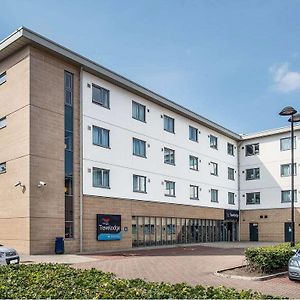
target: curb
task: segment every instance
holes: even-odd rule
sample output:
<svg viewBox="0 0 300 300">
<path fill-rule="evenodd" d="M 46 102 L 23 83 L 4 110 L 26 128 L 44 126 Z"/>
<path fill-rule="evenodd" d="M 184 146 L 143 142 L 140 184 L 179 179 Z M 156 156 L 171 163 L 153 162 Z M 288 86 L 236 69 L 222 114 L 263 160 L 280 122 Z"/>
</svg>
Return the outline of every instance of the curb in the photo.
<svg viewBox="0 0 300 300">
<path fill-rule="evenodd" d="M 288 271 L 276 273 L 269 275 L 260 276 L 256 277 L 243 276 L 235 275 L 223 274 L 223 272 L 236 269 L 239 268 L 246 267 L 243 265 L 241 266 L 233 267 L 216 271 L 214 274 L 215 275 L 219 277 L 222 277 L 232 279 L 237 279 L 253 281 L 263 281 L 278 277 L 284 276 L 284 275 L 288 274 Z"/>
</svg>

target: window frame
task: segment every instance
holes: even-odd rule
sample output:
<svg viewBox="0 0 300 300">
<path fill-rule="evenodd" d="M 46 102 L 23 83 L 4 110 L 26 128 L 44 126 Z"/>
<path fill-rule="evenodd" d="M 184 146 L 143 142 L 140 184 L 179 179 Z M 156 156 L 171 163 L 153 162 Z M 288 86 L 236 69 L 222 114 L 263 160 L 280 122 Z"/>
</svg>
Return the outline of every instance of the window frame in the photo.
<svg viewBox="0 0 300 300">
<path fill-rule="evenodd" d="M 210 174 L 214 176 L 218 176 L 218 163 L 214 162 L 213 163 L 211 160 L 210 165 L 212 169 L 210 170 Z M 214 172 L 211 171 L 213 170 Z"/>
<path fill-rule="evenodd" d="M 169 116 L 164 114 L 163 116 L 164 126 L 164 131 L 175 134 L 175 119 Z M 168 127 L 167 129 L 165 125 L 166 125 L 165 121 L 168 120 L 168 125 L 170 120 L 171 122 L 172 120 L 172 128 L 173 126 L 172 130 L 173 128 L 172 132 Z"/>
<path fill-rule="evenodd" d="M 234 145 L 234 144 L 227 142 L 227 154 L 234 157 L 235 156 Z M 232 148 L 232 153 L 230 153 L 229 149 Z"/>
<path fill-rule="evenodd" d="M 281 190 L 281 203 L 291 203 L 292 201 L 292 195 L 291 190 Z M 289 199 L 291 200 L 287 201 L 283 201 L 283 194 L 285 193 L 288 192 L 289 194 Z M 294 201 L 297 202 L 297 195 L 298 193 L 297 189 L 294 189 Z"/>
<path fill-rule="evenodd" d="M 138 157 L 147 158 L 146 153 L 147 155 L 146 148 L 146 141 L 133 137 L 132 144 L 133 148 L 132 152 L 133 151 L 132 153 L 133 155 Z M 144 146 L 144 155 L 134 153 L 134 148 L 135 150 L 134 143 L 135 141 L 142 142 L 142 143 Z"/>
<path fill-rule="evenodd" d="M 147 177 L 145 176 L 134 174 L 133 175 L 133 192 L 146 194 L 147 192 Z M 141 187 L 141 182 L 138 180 L 142 179 L 144 180 L 143 188 L 144 186 L 143 190 L 141 189 L 135 189 L 135 179 L 137 179 L 137 184 L 138 182 L 137 186 L 140 187 Z"/>
<path fill-rule="evenodd" d="M 164 195 L 168 197 L 176 197 L 176 183 L 174 181 L 166 180 L 164 181 L 165 185 L 165 191 Z M 175 192 L 172 194 L 167 194 L 166 191 L 168 191 L 167 188 L 167 184 L 169 184 L 172 183 L 173 187 L 174 188 L 168 190 L 171 191 L 173 190 Z"/>
<path fill-rule="evenodd" d="M 261 201 L 260 192 L 249 192 L 251 193 L 246 193 L 246 205 L 260 205 L 261 203 Z M 256 200 L 254 201 L 256 201 L 257 197 L 255 196 L 259 195 L 259 202 L 257 203 L 255 202 L 255 203 L 248 202 L 249 198 L 248 200 L 249 195 L 250 195 L 253 194 L 254 198 L 251 198 Z"/>
<path fill-rule="evenodd" d="M 93 145 L 104 148 L 109 149 L 110 149 L 110 130 L 105 128 L 94 125 L 92 125 L 92 139 Z M 108 144 L 107 146 L 103 144 L 101 144 L 95 143 L 94 138 L 94 129 L 100 130 L 102 132 L 107 132 L 108 136 L 107 137 Z M 102 133 L 101 134 L 102 136 Z"/>
<path fill-rule="evenodd" d="M 289 177 L 293 174 L 292 173 L 291 163 L 286 163 L 288 164 L 281 164 L 280 167 L 280 173 L 281 177 Z M 289 166 L 289 173 L 288 175 L 284 175 L 282 171 L 284 166 Z M 297 176 L 297 163 L 294 163 L 294 176 Z"/>
<path fill-rule="evenodd" d="M 7 80 L 7 73 L 5 70 L 4 72 L 0 73 L 0 86 L 6 82 Z"/>
<path fill-rule="evenodd" d="M 6 116 L 1 118 L 0 119 L 0 130 L 5 128 L 6 126 L 7 128 L 7 117 Z"/>
<path fill-rule="evenodd" d="M 236 181 L 235 180 L 235 169 L 230 167 L 228 167 L 228 180 Z M 232 171 L 232 175 L 233 175 L 231 179 L 230 177 L 231 172 L 230 174 L 230 172 Z"/>
<path fill-rule="evenodd" d="M 231 192 L 228 192 L 228 204 L 231 205 L 235 205 L 235 193 Z M 231 201 L 230 196 L 232 196 L 232 200 L 233 200 L 231 203 L 230 199 Z"/>
<path fill-rule="evenodd" d="M 146 123 L 146 106 L 140 103 L 133 100 L 132 101 L 132 117 L 133 119 L 141 122 Z M 144 112 L 144 119 L 140 119 L 138 116 L 134 116 L 134 110 L 135 112 L 134 108 L 135 104 L 138 108 L 138 115 L 140 115 L 140 108 L 142 108 Z"/>
<path fill-rule="evenodd" d="M 195 171 L 199 171 L 199 158 L 195 156 L 191 155 L 189 155 L 189 169 Z M 195 159 L 197 163 L 196 166 L 198 168 L 192 168 L 191 165 L 191 158 L 194 158 Z"/>
<path fill-rule="evenodd" d="M 252 156 L 259 155 L 260 151 L 260 144 L 258 143 L 252 143 L 254 144 L 249 144 L 245 145 L 245 156 Z M 254 151 L 253 150 L 253 154 L 249 154 L 247 151 L 247 147 L 250 147 L 251 146 Z M 255 147 L 258 146 L 258 150 L 255 150 Z"/>
<path fill-rule="evenodd" d="M 0 174 L 5 174 L 7 171 L 7 166 L 6 162 L 2 162 L 1 164 L 0 162 Z"/>
<path fill-rule="evenodd" d="M 92 103 L 96 104 L 107 109 L 110 109 L 110 90 L 109 90 L 94 83 L 92 83 Z M 107 92 L 108 97 L 107 98 L 107 105 L 104 103 L 102 103 L 94 99 L 94 94 L 93 90 L 94 88 L 102 90 L 105 92 Z"/>
<path fill-rule="evenodd" d="M 219 190 L 215 189 L 211 189 L 210 191 L 211 195 L 211 202 L 214 203 L 219 203 L 219 199 L 218 194 Z M 214 201 L 213 199 L 213 195 L 214 193 L 216 197 Z"/>
<path fill-rule="evenodd" d="M 199 186 L 190 184 L 190 200 L 199 200 Z M 196 190 L 196 194 L 195 192 Z M 192 195 L 193 193 L 193 197 Z"/>
<path fill-rule="evenodd" d="M 199 130 L 197 128 L 190 125 L 189 126 L 189 140 L 197 143 L 199 142 Z M 193 131 L 197 134 L 195 135 L 196 139 L 192 139 L 191 136 L 191 132 L 193 132 Z"/>
<path fill-rule="evenodd" d="M 256 180 L 260 180 L 260 168 L 258 167 L 254 168 L 250 168 L 245 170 L 245 180 L 247 181 Z M 253 177 L 249 176 L 251 177 L 248 177 L 248 174 L 250 174 L 250 171 L 253 171 Z M 257 169 L 258 171 L 258 178 L 257 175 Z"/>
<path fill-rule="evenodd" d="M 175 166 L 175 150 L 174 150 L 170 148 L 164 147 L 164 151 L 163 149 L 164 155 L 164 164 L 172 165 Z M 171 159 L 172 155 L 170 154 L 173 154 L 173 162 L 169 161 L 171 162 L 167 162 L 166 159 L 166 151 L 169 151 L 168 157 L 170 157 Z"/>
<path fill-rule="evenodd" d="M 210 137 L 210 148 L 217 150 L 218 150 L 218 137 L 214 136 L 215 135 L 210 134 L 209 139 Z M 216 143 L 212 143 L 213 139 L 215 142 Z"/>
<path fill-rule="evenodd" d="M 93 174 L 92 172 L 92 186 L 95 188 L 101 188 L 110 189 L 110 171 L 111 170 L 102 168 L 94 167 L 92 169 Z M 101 173 L 101 180 L 103 184 L 104 174 L 105 171 L 108 177 L 108 185 L 102 185 L 104 184 L 99 185 L 95 185 L 94 172 L 97 171 L 101 171 L 102 175 Z"/>
</svg>

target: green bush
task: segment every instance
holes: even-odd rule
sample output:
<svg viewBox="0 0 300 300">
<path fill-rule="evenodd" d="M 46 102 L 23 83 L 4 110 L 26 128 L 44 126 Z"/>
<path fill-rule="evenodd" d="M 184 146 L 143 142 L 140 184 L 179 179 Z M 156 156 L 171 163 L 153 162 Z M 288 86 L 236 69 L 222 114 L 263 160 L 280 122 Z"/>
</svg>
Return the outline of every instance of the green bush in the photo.
<svg viewBox="0 0 300 300">
<path fill-rule="evenodd" d="M 24 299 L 50 299 L 54 298 L 63 299 L 100 299 L 168 299 L 172 298 L 183 299 L 191 298 L 220 299 L 275 299 L 271 296 L 267 296 L 251 291 L 238 291 L 232 288 L 218 287 L 219 288 L 198 286 L 192 287 L 184 283 L 178 284 L 174 284 L 146 282 L 140 279 L 129 280 L 116 278 L 113 274 L 101 272 L 94 269 L 88 270 L 81 270 L 58 264 L 34 264 L 32 265 L 6 266 L 0 267 L 0 299 L 11 299 L 19 298 Z"/>
<path fill-rule="evenodd" d="M 253 248 L 249 248 L 245 250 L 245 254 L 247 262 L 251 269 L 265 273 L 270 273 L 281 270 L 287 268 L 289 259 L 294 254 L 292 250 L 297 248 L 300 249 L 300 244 L 297 244 L 293 249 L 288 242 L 283 244 L 279 244 L 274 246 L 259 247 Z"/>
</svg>

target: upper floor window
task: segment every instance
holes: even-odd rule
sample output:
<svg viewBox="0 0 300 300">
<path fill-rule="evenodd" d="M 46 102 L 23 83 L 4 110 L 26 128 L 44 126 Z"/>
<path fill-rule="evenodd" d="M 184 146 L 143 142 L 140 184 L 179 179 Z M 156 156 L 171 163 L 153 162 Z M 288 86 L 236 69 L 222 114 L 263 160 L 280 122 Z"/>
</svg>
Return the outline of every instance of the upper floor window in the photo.
<svg viewBox="0 0 300 300">
<path fill-rule="evenodd" d="M 228 204 L 230 204 L 234 205 L 235 203 L 235 199 L 234 201 L 235 194 L 231 192 L 228 192 Z"/>
<path fill-rule="evenodd" d="M 133 118 L 140 121 L 145 122 L 146 122 L 146 114 L 145 116 L 146 111 L 146 107 L 143 105 L 134 101 L 132 101 L 132 118 Z"/>
<path fill-rule="evenodd" d="M 110 107 L 110 100 L 109 98 L 110 94 L 109 90 L 106 89 L 101 87 L 94 84 L 92 86 L 92 102 L 100 105 L 104 107 L 109 109 Z"/>
<path fill-rule="evenodd" d="M 198 157 L 197 157 L 190 155 L 189 158 L 189 163 L 190 169 L 198 171 Z"/>
<path fill-rule="evenodd" d="M 110 182 L 109 178 L 110 174 L 110 170 L 93 167 L 93 187 L 108 188 L 110 187 Z"/>
<path fill-rule="evenodd" d="M 4 128 L 4 126 L 5 128 L 7 124 L 7 120 L 5 116 L 4 118 L 0 118 L 0 129 Z"/>
<path fill-rule="evenodd" d="M 72 106 L 73 104 L 73 74 L 69 73 L 70 72 L 65 72 L 65 90 L 65 105 Z"/>
<path fill-rule="evenodd" d="M 172 133 L 175 133 L 175 120 L 172 118 L 166 115 L 164 115 L 164 130 Z"/>
<path fill-rule="evenodd" d="M 191 126 L 189 126 L 189 139 L 192 141 L 198 142 L 198 129 Z"/>
<path fill-rule="evenodd" d="M 280 139 L 280 150 L 283 151 L 290 150 L 291 148 L 291 137 L 288 137 Z M 296 137 L 294 137 L 294 149 L 296 149 Z"/>
<path fill-rule="evenodd" d="M 228 179 L 231 180 L 235 180 L 234 172 L 235 172 L 233 168 L 228 167 Z"/>
<path fill-rule="evenodd" d="M 0 74 L 0 85 L 6 82 L 6 72 L 4 72 Z"/>
<path fill-rule="evenodd" d="M 195 185 L 190 185 L 190 199 L 195 200 L 199 200 L 199 187 Z"/>
<path fill-rule="evenodd" d="M 146 157 L 146 143 L 145 141 L 134 138 L 133 139 L 133 155 L 144 157 Z"/>
<path fill-rule="evenodd" d="M 281 191 L 281 202 L 283 203 L 287 203 L 292 201 L 292 197 L 291 190 L 285 190 Z M 294 190 L 294 201 L 297 201 L 297 190 Z"/>
<path fill-rule="evenodd" d="M 292 165 L 290 164 L 285 164 L 281 165 L 281 175 L 282 177 L 291 176 L 292 172 Z M 297 175 L 297 165 L 298 164 L 294 163 L 294 175 Z"/>
<path fill-rule="evenodd" d="M 167 181 L 166 179 L 165 184 L 165 196 L 168 196 L 175 197 L 175 182 L 171 181 Z"/>
<path fill-rule="evenodd" d="M 216 136 L 210 135 L 210 147 L 214 149 L 218 149 L 218 138 Z"/>
<path fill-rule="evenodd" d="M 246 203 L 247 205 L 254 204 L 260 204 L 260 192 L 253 192 L 251 193 L 246 193 Z"/>
<path fill-rule="evenodd" d="M 250 156 L 259 154 L 259 143 L 254 143 L 256 144 L 252 144 L 246 145 L 246 156 Z"/>
<path fill-rule="evenodd" d="M 133 175 L 133 191 L 135 192 L 146 193 L 146 177 L 144 176 L 137 175 Z"/>
<path fill-rule="evenodd" d="M 246 169 L 246 180 L 251 180 L 260 179 L 260 168 L 253 168 L 249 169 Z"/>
<path fill-rule="evenodd" d="M 164 163 L 169 164 L 175 165 L 175 151 L 171 149 L 165 147 L 164 150 Z"/>
<path fill-rule="evenodd" d="M 109 130 L 95 126 L 93 126 L 93 144 L 99 146 L 107 148 L 109 148 Z"/>
<path fill-rule="evenodd" d="M 6 163 L 0 163 L 0 174 L 7 172 L 6 171 Z"/>
<path fill-rule="evenodd" d="M 218 164 L 214 162 L 210 162 L 211 168 L 211 175 L 213 175 L 217 176 L 218 174 Z"/>
<path fill-rule="evenodd" d="M 214 189 L 211 189 L 211 202 L 218 202 L 218 190 Z"/>
<path fill-rule="evenodd" d="M 230 155 L 234 156 L 234 145 L 230 143 L 227 143 L 227 153 Z"/>
</svg>

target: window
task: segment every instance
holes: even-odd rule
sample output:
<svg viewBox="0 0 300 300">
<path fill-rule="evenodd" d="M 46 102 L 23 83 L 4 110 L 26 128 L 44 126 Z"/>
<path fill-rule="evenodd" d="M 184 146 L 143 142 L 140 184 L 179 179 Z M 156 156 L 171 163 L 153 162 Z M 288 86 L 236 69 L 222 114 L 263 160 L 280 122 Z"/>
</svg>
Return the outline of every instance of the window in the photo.
<svg viewBox="0 0 300 300">
<path fill-rule="evenodd" d="M 145 176 L 133 175 L 133 191 L 135 192 L 146 193 L 146 178 Z"/>
<path fill-rule="evenodd" d="M 0 163 L 0 174 L 7 172 L 6 171 L 6 163 Z"/>
<path fill-rule="evenodd" d="M 210 135 L 210 147 L 214 149 L 218 149 L 218 138 L 212 135 Z"/>
<path fill-rule="evenodd" d="M 234 145 L 230 143 L 227 143 L 227 153 L 230 155 L 234 156 Z"/>
<path fill-rule="evenodd" d="M 199 200 L 199 187 L 194 185 L 190 185 L 190 199 L 195 200 Z"/>
<path fill-rule="evenodd" d="M 235 180 L 234 172 L 235 172 L 233 168 L 228 167 L 228 179 L 231 180 Z"/>
<path fill-rule="evenodd" d="M 198 129 L 191 126 L 189 126 L 189 139 L 192 141 L 198 142 Z"/>
<path fill-rule="evenodd" d="M 0 129 L 5 128 L 7 124 L 7 120 L 5 116 L 4 118 L 0 118 Z"/>
<path fill-rule="evenodd" d="M 165 181 L 165 196 L 168 196 L 175 197 L 175 182 L 171 181 Z"/>
<path fill-rule="evenodd" d="M 73 75 L 71 73 L 67 72 L 65 72 L 65 105 L 73 106 Z"/>
<path fill-rule="evenodd" d="M 175 165 L 175 151 L 171 149 L 165 147 L 164 150 L 164 163 L 169 164 Z"/>
<path fill-rule="evenodd" d="M 109 180 L 110 170 L 97 168 L 94 167 L 93 170 L 93 187 L 108 188 L 109 188 Z"/>
<path fill-rule="evenodd" d="M 249 205 L 256 204 L 260 204 L 260 192 L 254 192 L 252 193 L 246 193 L 246 204 Z"/>
<path fill-rule="evenodd" d="M 218 202 L 218 190 L 214 189 L 211 189 L 211 202 Z"/>
<path fill-rule="evenodd" d="M 146 157 L 146 142 L 135 138 L 133 138 L 133 155 L 139 156 L 142 157 Z"/>
<path fill-rule="evenodd" d="M 168 116 L 164 115 L 164 130 L 172 133 L 175 133 L 174 122 L 175 120 L 172 118 Z"/>
<path fill-rule="evenodd" d="M 280 150 L 282 151 L 291 150 L 291 138 L 289 137 L 285 138 L 280 139 Z M 294 137 L 294 149 L 296 149 L 296 137 Z"/>
<path fill-rule="evenodd" d="M 146 122 L 145 114 L 146 110 L 146 108 L 145 106 L 134 101 L 132 101 L 132 118 L 133 118 L 140 121 L 145 122 Z"/>
<path fill-rule="evenodd" d="M 189 158 L 189 165 L 191 170 L 195 170 L 198 171 L 198 157 L 197 157 L 190 155 Z"/>
<path fill-rule="evenodd" d="M 73 133 L 69 131 L 66 131 L 65 129 L 65 150 L 68 151 L 73 151 Z"/>
<path fill-rule="evenodd" d="M 99 146 L 107 148 L 109 148 L 109 130 L 95 126 L 93 126 L 93 144 Z"/>
<path fill-rule="evenodd" d="M 260 179 L 260 168 L 253 168 L 249 169 L 246 169 L 246 180 L 253 180 Z"/>
<path fill-rule="evenodd" d="M 292 201 L 291 196 L 292 196 L 291 191 L 292 190 L 285 190 L 281 191 L 281 202 L 283 203 L 287 203 Z M 294 201 L 297 201 L 297 190 L 294 190 Z"/>
<path fill-rule="evenodd" d="M 211 168 L 211 175 L 219 176 L 218 175 L 218 164 L 214 162 L 210 162 Z"/>
<path fill-rule="evenodd" d="M 228 204 L 230 204 L 234 205 L 235 203 L 235 199 L 234 201 L 235 194 L 231 192 L 228 192 Z"/>
<path fill-rule="evenodd" d="M 97 86 L 93 84 L 92 87 L 92 102 L 102 106 L 109 109 L 110 107 L 109 98 L 110 94 L 109 90 L 106 89 L 99 86 Z"/>
<path fill-rule="evenodd" d="M 259 154 L 259 143 L 255 143 L 257 144 L 252 144 L 246 145 L 246 156 L 250 156 Z"/>
<path fill-rule="evenodd" d="M 292 172 L 292 165 L 290 164 L 285 164 L 281 165 L 281 176 L 284 177 L 291 176 Z M 297 166 L 295 162 L 294 165 L 294 175 L 297 175 Z"/>
<path fill-rule="evenodd" d="M 0 74 L 0 85 L 6 82 L 6 72 L 4 72 Z"/>
</svg>

